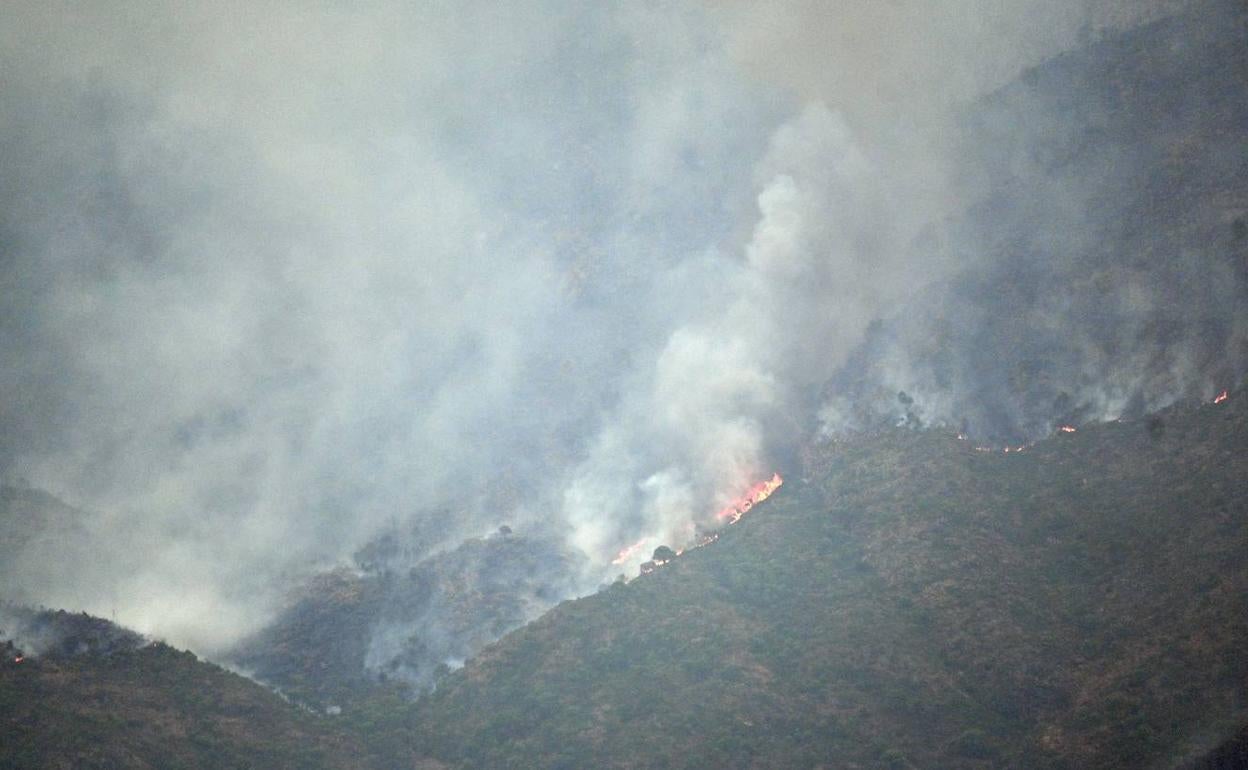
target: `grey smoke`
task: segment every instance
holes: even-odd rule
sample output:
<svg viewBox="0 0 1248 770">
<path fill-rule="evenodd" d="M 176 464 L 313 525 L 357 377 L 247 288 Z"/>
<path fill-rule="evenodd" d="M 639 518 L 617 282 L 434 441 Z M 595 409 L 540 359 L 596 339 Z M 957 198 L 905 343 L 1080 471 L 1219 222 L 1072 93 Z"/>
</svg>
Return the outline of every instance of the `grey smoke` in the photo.
<svg viewBox="0 0 1248 770">
<path fill-rule="evenodd" d="M 824 428 L 831 433 L 892 423 L 951 426 L 992 442 L 1018 442 L 1046 435 L 1058 425 L 1139 416 L 1183 399 L 1210 399 L 1221 389 L 1238 385 L 1248 368 L 1248 245 L 1240 234 L 1246 213 L 1242 201 L 1248 114 L 1242 95 L 1248 79 L 1243 9 L 1232 3 L 1216 3 L 1136 30 L 1126 44 L 1110 39 L 1031 72 L 978 104 L 965 121 L 966 172 L 991 191 L 945 232 L 946 248 L 974 254 L 977 260 L 875 327 L 849 365 L 825 386 Z"/>
<path fill-rule="evenodd" d="M 104 656 L 133 651 L 146 646 L 150 642 L 138 634 L 99 618 L 57 610 L 37 610 L 0 603 L 0 642 L 8 644 L 24 657 L 40 657 L 67 658 L 85 655 Z"/>
<path fill-rule="evenodd" d="M 925 3 L 826 3 L 591 5 L 559 3 L 146 3 L 104 3 L 8 2 L 0 12 L 0 384 L 0 468 L 85 509 L 93 559 L 63 561 L 57 573 L 20 587 L 23 596 L 94 611 L 179 642 L 218 650 L 264 623 L 288 587 L 409 521 L 436 529 L 445 548 L 506 523 L 574 546 L 582 566 L 548 584 L 588 591 L 609 573 L 612 553 L 644 535 L 674 544 L 729 494 L 769 473 L 806 433 L 880 418 L 876 389 L 913 391 L 929 422 L 956 419 L 960 395 L 940 388 L 906 339 L 900 308 L 937 307 L 973 265 L 995 270 L 997 254 L 952 226 L 995 181 L 972 174 L 957 155 L 965 107 L 1034 64 L 1082 39 L 1163 15 L 1177 4 L 964 0 L 935 15 Z M 847 360 L 879 377 L 844 380 Z M 1035 118 L 1025 105 L 1005 120 Z"/>
</svg>

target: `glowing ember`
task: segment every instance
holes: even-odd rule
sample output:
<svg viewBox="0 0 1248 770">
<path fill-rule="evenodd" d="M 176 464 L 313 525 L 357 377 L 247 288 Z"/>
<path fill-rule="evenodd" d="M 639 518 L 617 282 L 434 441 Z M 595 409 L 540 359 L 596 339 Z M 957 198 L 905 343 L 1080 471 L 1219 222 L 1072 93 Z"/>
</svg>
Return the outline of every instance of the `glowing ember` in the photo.
<svg viewBox="0 0 1248 770">
<path fill-rule="evenodd" d="M 1221 404 L 1229 399 L 1229 394 L 1228 390 L 1224 390 L 1219 394 L 1217 395 L 1213 402 L 1215 404 Z"/>
<path fill-rule="evenodd" d="M 774 473 L 770 480 L 759 482 L 751 487 L 747 492 L 731 504 L 717 513 L 716 517 L 731 524 L 735 523 L 754 506 L 766 499 L 783 484 L 783 480 L 779 473 Z"/>
<path fill-rule="evenodd" d="M 640 540 L 634 544 L 623 549 L 618 553 L 616 557 L 611 563 L 615 565 L 620 565 L 625 563 L 644 547 L 644 545 L 651 539 L 647 537 Z"/>
<path fill-rule="evenodd" d="M 1074 433 L 1078 431 L 1074 426 L 1064 425 L 1066 426 L 1061 426 L 1058 430 L 1063 433 Z"/>
</svg>

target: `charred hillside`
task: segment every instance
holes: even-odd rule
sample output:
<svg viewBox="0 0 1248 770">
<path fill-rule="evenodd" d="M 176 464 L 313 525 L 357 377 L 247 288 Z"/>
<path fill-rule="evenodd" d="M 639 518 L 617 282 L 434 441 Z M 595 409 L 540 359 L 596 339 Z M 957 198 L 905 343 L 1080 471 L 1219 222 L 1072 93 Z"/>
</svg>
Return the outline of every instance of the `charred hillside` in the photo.
<svg viewBox="0 0 1248 770">
<path fill-rule="evenodd" d="M 1104 767 L 1175 766 L 1206 751 L 1248 719 L 1248 671 L 1241 653 L 1248 641 L 1248 455 L 1248 398 L 1235 394 L 1221 405 L 1186 405 L 1144 420 L 1092 426 L 1038 443 L 1021 453 L 984 452 L 943 433 L 893 431 L 812 451 L 804 482 L 795 479 L 710 547 L 689 553 L 656 573 L 561 606 L 488 648 L 417 705 L 404 724 L 372 729 L 411 734 L 415 750 L 463 767 L 637 767 Z"/>
</svg>

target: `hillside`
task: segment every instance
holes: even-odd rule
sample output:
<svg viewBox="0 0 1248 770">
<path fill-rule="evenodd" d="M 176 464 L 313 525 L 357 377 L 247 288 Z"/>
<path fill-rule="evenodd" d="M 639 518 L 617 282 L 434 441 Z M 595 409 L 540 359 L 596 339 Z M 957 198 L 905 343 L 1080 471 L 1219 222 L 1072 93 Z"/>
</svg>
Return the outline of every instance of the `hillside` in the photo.
<svg viewBox="0 0 1248 770">
<path fill-rule="evenodd" d="M 448 662 L 460 662 L 569 594 L 568 576 L 574 574 L 570 555 L 553 540 L 515 534 L 505 527 L 487 537 L 467 539 L 455 547 L 407 556 L 393 537 L 384 536 L 357 553 L 354 566 L 313 577 L 265 629 L 237 645 L 229 659 L 261 681 L 274 686 L 302 702 L 322 708 L 347 703 L 388 682 L 417 693 L 431 689 L 437 678 L 448 671 Z"/>
<path fill-rule="evenodd" d="M 711 546 L 691 552 L 655 573 L 560 606 L 489 647 L 416 704 L 364 687 L 336 720 L 294 706 L 247 680 L 84 615 L 26 613 L 20 636 L 41 639 L 39 654 L 14 662 L 21 650 L 10 646 L 0 669 L 0 708 L 5 732 L 0 767 L 128 767 L 477 767 L 1174 767 L 1197 759 L 1248 722 L 1248 666 L 1240 652 L 1248 641 L 1248 457 L 1248 398 L 1238 392 L 1221 405 L 1184 405 L 1145 420 L 1090 426 L 1017 452 L 985 452 L 943 433 L 897 430 L 815 448 L 804 470 Z"/>
<path fill-rule="evenodd" d="M 11 638 L 16 631 L 19 642 L 0 642 L 0 768 L 240 768 L 245 767 L 364 768 L 360 743 L 340 731 L 329 718 L 304 711 L 251 681 L 160 643 L 148 644 L 137 635 L 100 619 L 60 612 L 37 612 L 8 608 L 0 616 L 0 637 Z"/>
<path fill-rule="evenodd" d="M 466 509 L 394 510 L 393 523 L 337 568 L 308 579 L 266 626 L 223 656 L 243 676 L 95 617 L 0 604 L 0 767 L 583 768 L 1232 768 L 1248 762 L 1248 391 L 1248 151 L 1248 5 L 1241 0 L 1192 0 L 1187 11 L 1068 50 L 968 106 L 959 127 L 965 206 L 927 231 L 914 248 L 961 264 L 872 326 L 838 374 L 810 389 L 792 421 L 770 423 L 786 484 L 708 547 L 693 550 L 654 571 L 570 602 L 585 558 L 566 545 L 568 519 L 540 505 L 526 523 L 465 539 L 453 522 L 478 520 Z M 24 484 L 0 487 L 0 601 L 105 607 L 102 579 L 130 569 L 114 555 L 153 546 L 110 516 L 92 516 Z M 246 597 L 268 572 L 240 581 L 212 511 L 169 492 L 193 526 L 167 528 L 205 553 L 233 594 Z M 593 378 L 560 344 L 559 355 L 511 397 L 539 418 Z M 368 470 L 333 503 L 348 539 L 391 511 L 351 519 L 371 485 L 403 481 L 433 453 L 391 466 L 351 453 Z M 178 452 L 235 436 L 249 412 L 230 410 L 175 431 Z M 502 457 L 499 474 L 516 474 L 490 423 L 481 458 Z M 483 517 L 486 530 L 508 520 L 511 494 Z M 528 448 L 522 466 L 542 470 L 551 455 Z M 652 449 L 637 442 L 628 461 L 647 467 Z M 464 473 L 463 497 L 476 495 L 480 473 Z M 431 372 L 444 360 L 413 344 Z M 1210 404 L 1211 390 L 1238 384 L 1225 400 Z M 788 333 L 823 340 L 796 322 Z"/>
<path fill-rule="evenodd" d="M 414 730 L 416 748 L 450 763 L 476 767 L 1171 767 L 1208 750 L 1248 720 L 1248 606 L 1248 400 L 1237 394 L 1224 404 L 1180 407 L 1143 421 L 1099 425 L 1055 437 L 1019 453 L 983 452 L 939 432 L 891 431 L 851 443 L 822 445 L 810 458 L 806 481 L 793 480 L 711 547 L 692 552 L 654 574 L 560 607 L 487 649 L 416 706 L 403 729 Z"/>
<path fill-rule="evenodd" d="M 1040 65 L 966 109 L 959 158 L 973 205 L 932 238 L 931 250 L 949 249 L 964 267 L 874 327 L 861 348 L 825 389 L 825 418 L 833 427 L 896 424 L 897 420 L 953 426 L 986 441 L 1015 444 L 1045 435 L 1057 425 L 1147 414 L 1182 397 L 1205 397 L 1248 374 L 1248 335 L 1241 320 L 1248 312 L 1248 33 L 1248 6 L 1238 0 L 1198 0 L 1188 12 L 1075 49 Z"/>
</svg>

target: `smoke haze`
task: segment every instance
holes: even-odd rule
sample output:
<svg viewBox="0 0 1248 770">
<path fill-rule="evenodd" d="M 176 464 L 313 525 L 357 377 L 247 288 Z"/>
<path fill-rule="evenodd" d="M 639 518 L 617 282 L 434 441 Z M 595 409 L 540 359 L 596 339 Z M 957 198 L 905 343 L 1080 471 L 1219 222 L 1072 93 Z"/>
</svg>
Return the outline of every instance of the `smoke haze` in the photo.
<svg viewBox="0 0 1248 770">
<path fill-rule="evenodd" d="M 983 297 L 1026 256 L 982 246 L 1005 237 L 975 223 L 979 197 L 1003 182 L 987 172 L 1000 157 L 968 157 L 968 134 L 1014 137 L 1004 126 L 1030 125 L 1037 143 L 1062 130 L 1051 103 L 1022 97 L 971 125 L 968 106 L 1063 49 L 1163 16 L 1179 4 L 960 0 L 937 13 L 919 2 L 580 5 L 563 3 L 118 3 L 8 2 L 0 13 L 0 383 L 0 469 L 85 509 L 91 557 L 20 575 L 12 598 L 110 614 L 141 631 L 212 651 L 259 627 L 298 576 L 339 562 L 381 533 L 419 522 L 429 553 L 507 525 L 572 547 L 582 591 L 598 584 L 617 550 L 643 536 L 676 545 L 725 500 L 771 472 L 807 436 L 902 420 L 894 396 L 905 389 L 914 421 L 942 425 L 963 420 L 997 373 L 936 377 L 918 339 L 961 289 Z M 1100 374 L 1128 380 L 1151 363 L 1123 354 L 1088 373 L 1089 355 L 1070 354 L 1065 365 L 1084 379 L 1068 410 L 1095 419 Z M 1044 216 L 1056 216 L 1067 191 L 1092 189 L 1101 172 L 1026 167 L 1014 179 L 1046 184 Z M 1224 348 L 1243 344 L 1241 284 L 1210 279 L 1216 302 L 1198 318 L 1222 323 Z M 1171 380 L 1157 385 L 1149 406 L 1207 386 L 1200 369 L 1215 353 L 1180 360 L 1187 331 L 1174 337 Z M 1039 434 L 1054 416 L 1049 400 L 1016 417 L 971 415 L 987 437 Z M 1067 220 L 1068 274 L 1101 219 Z M 976 303 L 946 328 L 970 345 L 987 309 Z M 65 559 L 54 542 L 27 563 Z"/>
</svg>

